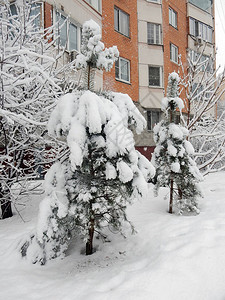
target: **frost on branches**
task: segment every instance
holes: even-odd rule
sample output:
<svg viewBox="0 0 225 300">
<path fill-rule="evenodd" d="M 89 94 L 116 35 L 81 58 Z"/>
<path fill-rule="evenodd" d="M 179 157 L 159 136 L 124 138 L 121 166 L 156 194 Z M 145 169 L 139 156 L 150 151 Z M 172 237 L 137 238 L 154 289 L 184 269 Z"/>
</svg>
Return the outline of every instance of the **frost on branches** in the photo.
<svg viewBox="0 0 225 300">
<path fill-rule="evenodd" d="M 138 197 L 147 197 L 148 191 L 148 181 L 154 174 L 154 168 L 150 162 L 135 149 L 133 135 L 128 126 L 133 126 L 139 134 L 146 125 L 146 122 L 133 103 L 129 96 L 118 93 L 113 93 L 105 95 L 99 95 L 89 90 L 75 90 L 74 92 L 63 96 L 52 113 L 48 125 L 49 134 L 68 145 L 69 155 L 53 165 L 47 174 L 45 184 L 46 196 L 41 204 L 36 233 L 21 248 L 22 255 L 28 257 L 33 263 L 37 262 L 43 265 L 48 260 L 58 257 L 64 257 L 73 230 L 80 233 L 86 243 L 86 255 L 92 254 L 94 232 L 101 234 L 105 226 L 109 226 L 122 233 L 122 222 L 127 221 L 133 227 L 127 219 L 125 207 Z M 92 45 L 93 40 L 98 42 L 98 57 L 105 53 L 99 38 L 99 28 L 92 20 L 84 24 L 83 35 L 87 32 L 93 32 L 86 41 L 86 45 Z M 89 59 L 96 50 L 94 46 L 91 53 L 87 51 L 86 56 L 82 53 L 85 61 L 89 63 Z M 92 66 L 107 69 L 105 63 Z M 110 60 L 106 61 L 111 64 Z"/>
<path fill-rule="evenodd" d="M 41 10 L 40 3 L 34 0 L 7 1 L 3 0 L 0 6 L 0 60 L 1 64 L 0 73 L 0 199 L 3 219 L 12 215 L 11 207 L 11 203 L 15 203 L 17 198 L 27 192 L 30 179 L 37 178 L 40 165 L 48 162 L 44 157 L 44 150 L 47 145 L 46 130 L 46 125 L 55 102 L 62 92 L 61 88 L 62 68 L 57 71 L 57 65 L 58 61 L 63 54 L 61 51 L 55 50 L 53 36 L 53 27 L 45 29 L 40 29 L 40 14 Z"/>
<path fill-rule="evenodd" d="M 215 61 L 210 57 L 203 54 L 205 50 L 206 44 L 201 48 L 203 50 L 197 49 L 197 52 L 190 50 L 188 58 L 188 74 L 185 73 L 182 63 L 181 62 L 182 75 L 181 86 L 185 89 L 186 95 L 186 103 L 187 117 L 186 126 L 189 131 L 189 138 L 195 150 L 195 155 L 194 159 L 199 169 L 204 176 L 211 172 L 219 171 L 225 169 L 225 133 L 224 129 L 225 125 L 223 115 L 218 114 L 217 118 L 215 115 L 216 107 L 218 107 L 222 101 L 220 100 L 224 92 L 225 84 L 225 70 L 217 77 L 218 70 L 214 69 Z"/>
<path fill-rule="evenodd" d="M 191 157 L 194 153 L 194 150 L 190 142 L 185 139 L 188 135 L 188 130 L 179 124 L 174 124 L 174 118 L 177 107 L 180 111 L 183 107 L 183 101 L 179 98 L 178 93 L 179 76 L 174 72 L 169 75 L 167 97 L 162 100 L 162 109 L 165 113 L 165 119 L 158 123 L 154 128 L 154 138 L 156 145 L 152 158 L 152 162 L 156 169 L 156 183 L 155 187 L 156 195 L 160 187 L 170 187 L 170 199 L 169 212 L 172 213 L 174 204 L 178 208 L 180 213 L 191 212 L 199 213 L 197 198 L 202 195 L 197 184 L 197 183 L 201 181 L 202 177 L 195 163 Z"/>
</svg>

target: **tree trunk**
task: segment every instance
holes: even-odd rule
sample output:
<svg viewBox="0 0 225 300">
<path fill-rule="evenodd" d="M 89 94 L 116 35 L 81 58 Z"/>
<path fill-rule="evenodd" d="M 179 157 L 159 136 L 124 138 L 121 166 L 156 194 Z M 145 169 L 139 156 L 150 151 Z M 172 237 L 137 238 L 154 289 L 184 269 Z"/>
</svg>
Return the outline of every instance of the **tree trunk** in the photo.
<svg viewBox="0 0 225 300">
<path fill-rule="evenodd" d="M 2 217 L 4 219 L 8 218 L 13 216 L 12 212 L 12 208 L 11 203 L 10 201 L 3 201 L 5 202 L 1 203 Z"/>
<path fill-rule="evenodd" d="M 0 185 L 0 202 L 2 213 L 2 218 L 5 219 L 13 216 L 12 212 L 12 208 L 11 201 L 7 200 L 5 200 L 8 195 L 5 195 L 5 193 L 3 190 L 1 183 Z M 4 194 L 5 196 L 4 198 Z"/>
<path fill-rule="evenodd" d="M 179 199 L 182 199 L 182 191 L 179 187 L 178 190 Z"/>
<path fill-rule="evenodd" d="M 93 252 L 93 245 L 94 229 L 94 219 L 91 219 L 90 224 L 91 222 L 89 230 L 89 236 L 88 240 L 86 244 L 86 255 L 91 255 Z"/>
<path fill-rule="evenodd" d="M 173 178 L 171 178 L 170 185 L 170 196 L 169 209 L 169 213 L 172 214 L 173 212 Z"/>
<path fill-rule="evenodd" d="M 87 85 L 88 89 L 89 90 L 90 90 L 90 86 L 91 76 L 91 68 L 89 63 L 88 65 L 88 84 L 87 82 L 88 86 Z"/>
</svg>

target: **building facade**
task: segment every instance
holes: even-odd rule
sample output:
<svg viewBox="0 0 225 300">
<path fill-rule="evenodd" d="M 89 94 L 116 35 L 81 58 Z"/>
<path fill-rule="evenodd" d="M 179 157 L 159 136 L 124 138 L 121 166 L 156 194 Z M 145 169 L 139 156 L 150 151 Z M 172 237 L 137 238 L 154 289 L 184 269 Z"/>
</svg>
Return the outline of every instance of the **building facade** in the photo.
<svg viewBox="0 0 225 300">
<path fill-rule="evenodd" d="M 153 133 L 153 128 L 155 124 L 159 122 L 162 116 L 161 111 L 161 99 L 166 95 L 166 91 L 169 73 L 174 71 L 178 72 L 180 62 L 182 62 L 186 74 L 188 65 L 187 60 L 189 54 L 193 58 L 198 56 L 203 50 L 204 54 L 201 58 L 212 57 L 212 63 L 215 56 L 214 13 L 214 6 L 212 0 L 207 0 L 203 1 L 199 0 L 137 0 L 138 24 L 138 40 L 139 62 L 139 106 L 147 121 L 147 130 L 135 139 L 138 150 L 151 160 L 151 154 L 154 148 Z M 184 89 L 181 96 L 185 103 L 183 114 L 187 113 L 188 105 Z"/>
<path fill-rule="evenodd" d="M 95 90 L 109 90 L 126 93 L 131 97 L 147 120 L 147 128 L 140 136 L 135 136 L 137 149 L 150 159 L 154 148 L 153 133 L 153 127 L 161 118 L 161 100 L 166 94 L 167 81 L 169 73 L 179 70 L 179 57 L 181 58 L 184 68 L 187 69 L 187 55 L 194 57 L 204 49 L 204 56 L 215 57 L 214 10 L 213 0 L 112 0 L 108 1 L 98 0 L 46 0 L 41 3 L 41 22 L 44 27 L 48 27 L 58 20 L 60 25 L 58 32 L 60 46 L 66 47 L 67 60 L 73 60 L 80 49 L 82 24 L 91 18 L 98 23 L 102 29 L 102 40 L 106 47 L 117 46 L 120 53 L 118 61 L 110 72 L 97 71 L 95 78 Z M 185 100 L 185 93 L 183 92 L 180 97 Z"/>
<path fill-rule="evenodd" d="M 112 0 L 110 1 L 102 1 L 102 39 L 106 47 L 117 45 L 120 55 L 111 72 L 104 72 L 103 77 L 103 88 L 106 90 L 116 91 L 118 92 L 127 93 L 133 100 L 137 102 L 139 98 L 139 91 L 138 56 L 138 36 L 137 13 L 137 0 L 126 0 L 122 1 L 118 0 Z"/>
</svg>

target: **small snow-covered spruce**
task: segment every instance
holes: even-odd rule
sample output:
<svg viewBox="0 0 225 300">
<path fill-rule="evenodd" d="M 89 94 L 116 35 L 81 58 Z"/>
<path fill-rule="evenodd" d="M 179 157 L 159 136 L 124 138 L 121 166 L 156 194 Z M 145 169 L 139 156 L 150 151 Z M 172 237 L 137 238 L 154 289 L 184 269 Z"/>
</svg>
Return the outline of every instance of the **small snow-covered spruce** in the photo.
<svg viewBox="0 0 225 300">
<path fill-rule="evenodd" d="M 109 48 L 105 48 L 104 44 L 101 40 L 102 36 L 101 35 L 101 29 L 99 25 L 93 20 L 89 20 L 83 24 L 82 33 L 82 37 L 81 54 L 77 55 L 75 65 L 76 69 L 83 69 L 83 88 L 90 90 L 93 90 L 94 84 L 94 79 L 95 69 L 105 70 L 106 71 L 110 71 L 113 66 L 113 63 L 117 60 L 119 56 L 119 52 L 116 46 L 113 46 Z"/>
<path fill-rule="evenodd" d="M 183 107 L 183 101 L 178 97 L 179 77 L 177 73 L 174 72 L 169 75 L 167 97 L 162 100 L 162 109 L 165 113 L 165 118 L 154 127 L 154 138 L 156 145 L 152 158 L 152 162 L 156 169 L 156 179 L 155 192 L 157 194 L 160 187 L 170 187 L 170 194 L 169 213 L 173 212 L 174 201 L 179 210 L 179 213 L 190 212 L 199 212 L 197 198 L 202 195 L 197 184 L 203 179 L 195 163 L 191 157 L 194 153 L 194 150 L 190 142 L 186 140 L 189 131 L 180 124 L 174 124 L 174 116 L 177 108 L 181 111 Z"/>
<path fill-rule="evenodd" d="M 131 223 L 127 220 L 126 211 L 127 204 L 131 203 L 133 199 L 140 197 L 147 197 L 148 191 L 148 180 L 154 175 L 155 170 L 151 163 L 135 149 L 133 135 L 128 127 L 131 125 L 136 128 L 136 132 L 140 133 L 146 125 L 146 121 L 137 109 L 129 96 L 118 93 L 112 93 L 106 97 L 90 91 L 75 90 L 73 93 L 64 95 L 60 100 L 51 115 L 48 125 L 49 134 L 58 139 L 68 144 L 69 156 L 64 160 L 53 165 L 46 177 L 46 196 L 41 205 L 36 233 L 21 248 L 22 255 L 42 264 L 51 259 L 64 256 L 73 230 L 80 233 L 86 243 L 86 255 L 93 254 L 93 239 L 95 230 L 101 234 L 103 228 L 108 225 L 122 233 L 122 222 L 127 221 L 133 227 Z M 81 54 L 77 59 L 78 67 L 103 68 L 108 71 L 112 66 L 115 57 L 109 59 L 107 50 L 101 54 L 104 47 L 100 41 L 100 28 L 95 22 L 89 21 L 84 24 L 83 31 L 85 37 Z M 90 78 L 86 78 L 86 88 L 90 89 Z"/>
<path fill-rule="evenodd" d="M 46 196 L 41 204 L 36 234 L 27 242 L 23 246 L 21 250 L 23 255 L 27 255 L 34 262 L 44 263 L 48 260 L 58 257 L 64 257 L 73 229 L 80 233 L 86 243 L 86 254 L 91 254 L 93 250 L 93 237 L 95 231 L 100 232 L 108 224 L 122 233 L 122 222 L 127 221 L 126 210 L 127 204 L 139 197 L 147 197 L 148 191 L 147 181 L 154 175 L 154 168 L 150 162 L 135 149 L 132 132 L 128 128 L 128 119 L 133 117 L 133 124 L 139 124 L 143 117 L 136 114 L 132 116 L 125 103 L 123 108 L 121 94 L 113 93 L 114 102 L 102 96 L 101 97 L 90 91 L 76 91 L 72 94 L 67 94 L 61 98 L 51 116 L 48 126 L 49 133 L 59 139 L 63 139 L 68 144 L 70 155 L 65 161 L 54 164 L 47 174 L 45 182 Z M 120 108 L 128 111 L 126 119 L 116 105 L 116 101 L 120 101 Z M 136 108 L 129 97 L 130 105 Z"/>
</svg>

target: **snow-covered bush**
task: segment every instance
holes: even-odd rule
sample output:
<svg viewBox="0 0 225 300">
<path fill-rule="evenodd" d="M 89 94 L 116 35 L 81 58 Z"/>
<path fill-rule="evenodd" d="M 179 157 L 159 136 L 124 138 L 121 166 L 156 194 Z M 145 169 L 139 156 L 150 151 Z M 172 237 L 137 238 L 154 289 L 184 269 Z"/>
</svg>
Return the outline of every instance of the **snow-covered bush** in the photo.
<svg viewBox="0 0 225 300">
<path fill-rule="evenodd" d="M 203 179 L 195 163 L 191 157 L 194 153 L 194 150 L 190 142 L 185 139 L 188 135 L 188 130 L 179 124 L 174 124 L 174 117 L 177 107 L 180 111 L 183 107 L 183 102 L 178 95 L 178 91 L 179 77 L 177 73 L 174 72 L 169 75 L 167 97 L 162 100 L 162 110 L 165 111 L 165 119 L 158 123 L 154 128 L 154 138 L 156 145 L 152 158 L 152 162 L 156 169 L 156 181 L 155 190 L 157 195 L 159 187 L 170 187 L 170 201 L 169 212 L 172 213 L 173 205 L 173 200 L 175 199 L 175 203 L 178 208 L 180 213 L 192 211 L 199 212 L 198 208 L 197 199 L 201 194 L 197 183 Z M 176 197 L 174 198 L 173 192 L 176 192 Z"/>
</svg>

